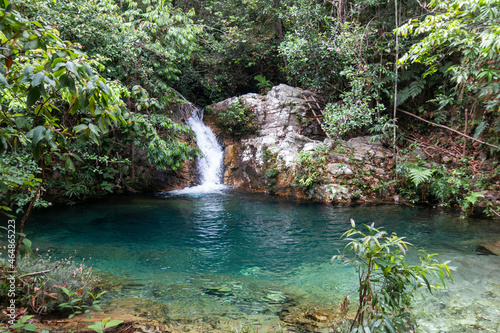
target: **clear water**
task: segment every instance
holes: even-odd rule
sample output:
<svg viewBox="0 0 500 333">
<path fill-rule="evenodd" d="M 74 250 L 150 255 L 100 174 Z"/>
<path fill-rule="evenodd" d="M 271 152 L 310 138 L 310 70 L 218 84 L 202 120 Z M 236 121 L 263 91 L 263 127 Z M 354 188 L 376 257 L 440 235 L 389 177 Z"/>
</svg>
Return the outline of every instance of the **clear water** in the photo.
<svg viewBox="0 0 500 333">
<path fill-rule="evenodd" d="M 316 306 L 335 307 L 342 298 L 355 290 L 356 277 L 352 269 L 329 263 L 330 258 L 346 244 L 339 236 L 350 227 L 350 217 L 358 223 L 371 223 L 402 236 L 415 245 L 409 260 L 415 260 L 419 247 L 439 254 L 439 259 L 457 267 L 455 274 L 456 282 L 449 290 L 428 297 L 417 305 L 421 316 L 422 332 L 478 332 L 500 332 L 500 257 L 477 255 L 477 244 L 500 240 L 500 223 L 481 219 L 461 219 L 458 215 L 429 209 L 396 206 L 358 207 L 334 207 L 329 205 L 286 200 L 259 194 L 246 194 L 231 189 L 214 193 L 161 194 L 148 196 L 123 197 L 69 207 L 58 207 L 36 212 L 27 225 L 27 235 L 41 251 L 50 249 L 57 257 L 75 254 L 79 257 L 91 258 L 92 266 L 109 276 L 113 276 L 119 286 L 108 297 L 115 298 L 136 297 L 153 298 L 168 305 L 170 319 L 205 317 L 245 320 L 258 315 L 260 320 L 277 320 L 277 315 L 284 307 L 297 306 L 312 308 Z"/>
</svg>

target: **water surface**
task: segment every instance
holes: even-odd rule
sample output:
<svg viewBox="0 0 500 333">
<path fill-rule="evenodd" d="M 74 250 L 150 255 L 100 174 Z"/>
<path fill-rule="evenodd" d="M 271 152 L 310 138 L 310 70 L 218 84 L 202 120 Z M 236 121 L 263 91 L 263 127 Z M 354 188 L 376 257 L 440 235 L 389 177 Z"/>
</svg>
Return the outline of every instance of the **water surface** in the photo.
<svg viewBox="0 0 500 333">
<path fill-rule="evenodd" d="M 481 219 L 461 219 L 458 214 L 428 209 L 398 206 L 356 207 L 334 207 L 329 205 L 281 199 L 259 194 L 247 194 L 232 190 L 221 190 L 208 193 L 163 194 L 115 198 L 69 207 L 59 207 L 36 212 L 27 225 L 27 236 L 42 250 L 48 250 L 60 257 L 75 254 L 79 257 L 91 258 L 94 268 L 110 276 L 119 276 L 120 286 L 108 298 L 136 297 L 153 298 L 169 305 L 169 317 L 176 319 L 199 317 L 230 317 L 237 320 L 244 320 L 257 315 L 262 320 L 275 319 L 284 307 L 294 306 L 313 307 L 317 305 L 335 307 L 342 298 L 356 289 L 356 275 L 351 268 L 329 263 L 330 258 L 346 245 L 340 237 L 350 226 L 351 217 L 359 224 L 371 223 L 404 237 L 415 246 L 410 253 L 410 261 L 416 262 L 418 249 L 424 248 L 431 253 L 437 252 L 441 261 L 449 260 L 458 269 L 454 274 L 457 282 L 447 290 L 419 302 L 421 332 L 500 332 L 500 257 L 479 255 L 476 250 L 478 244 L 500 240 L 500 223 Z"/>
</svg>

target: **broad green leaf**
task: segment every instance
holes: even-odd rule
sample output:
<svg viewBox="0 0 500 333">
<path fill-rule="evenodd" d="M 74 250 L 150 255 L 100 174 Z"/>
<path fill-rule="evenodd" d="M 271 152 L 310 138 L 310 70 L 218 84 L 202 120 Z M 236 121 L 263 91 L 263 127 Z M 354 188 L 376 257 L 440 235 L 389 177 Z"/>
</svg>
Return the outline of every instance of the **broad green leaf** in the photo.
<svg viewBox="0 0 500 333">
<path fill-rule="evenodd" d="M 46 83 L 55 88 L 56 86 L 56 85 L 55 81 L 50 78 L 51 77 L 45 76 L 44 80 L 45 80 Z"/>
<path fill-rule="evenodd" d="M 74 165 L 70 157 L 68 156 L 66 156 L 65 161 L 65 167 L 70 170 L 74 172 L 76 171 L 74 170 L 76 170 Z"/>
<path fill-rule="evenodd" d="M 77 78 L 80 78 L 80 76 L 77 69 L 76 65 L 72 62 L 71 61 L 67 61 L 66 64 L 67 69 L 73 73 Z"/>
<path fill-rule="evenodd" d="M 3 74 L 0 73 L 0 84 L 5 87 L 10 88 L 10 86 Z"/>
<path fill-rule="evenodd" d="M 99 86 L 107 95 L 111 95 L 110 91 L 106 84 L 104 82 L 100 81 L 98 81 Z"/>
<path fill-rule="evenodd" d="M 95 126 L 94 124 L 90 123 L 88 126 L 91 132 L 92 131 L 94 134 L 99 135 L 99 127 Z"/>
<path fill-rule="evenodd" d="M 36 88 L 30 88 L 30 90 L 28 92 L 26 104 L 28 109 L 32 107 L 38 100 L 40 97 L 40 91 L 39 87 L 34 87 Z"/>
<path fill-rule="evenodd" d="M 112 327 L 116 326 L 124 322 L 120 320 L 110 320 L 112 321 L 108 321 L 105 326 L 106 329 Z"/>
<path fill-rule="evenodd" d="M 89 127 L 85 124 L 82 124 L 78 125 L 74 127 L 73 128 L 74 131 L 76 132 L 84 130 L 85 130 Z"/>
<path fill-rule="evenodd" d="M 38 145 L 39 142 L 44 138 L 46 129 L 42 126 L 38 126 L 31 131 L 30 131 L 32 134 L 32 144 L 33 146 Z"/>
<path fill-rule="evenodd" d="M 36 87 L 37 86 L 43 82 L 46 76 L 45 75 L 43 72 L 39 72 L 35 74 L 32 80 L 31 85 L 32 87 Z"/>
</svg>

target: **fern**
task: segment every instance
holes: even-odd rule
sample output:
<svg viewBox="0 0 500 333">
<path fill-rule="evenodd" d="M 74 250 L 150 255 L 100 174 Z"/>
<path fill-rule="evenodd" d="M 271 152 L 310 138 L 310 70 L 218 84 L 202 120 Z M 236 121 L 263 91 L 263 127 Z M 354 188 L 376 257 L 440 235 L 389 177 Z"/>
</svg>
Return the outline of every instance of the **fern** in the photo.
<svg viewBox="0 0 500 333">
<path fill-rule="evenodd" d="M 410 84 L 408 88 L 409 90 L 409 95 L 413 98 L 417 97 L 423 90 L 425 85 L 425 80 L 424 80 L 420 79 L 422 80 L 415 81 Z"/>
<path fill-rule="evenodd" d="M 430 179 L 433 174 L 435 170 L 436 169 L 430 169 L 419 167 L 412 167 L 414 168 L 409 168 L 408 172 L 410 179 L 417 188 L 421 183 L 426 181 Z"/>
<path fill-rule="evenodd" d="M 433 113 L 433 119 L 437 124 L 441 124 L 445 122 L 447 118 L 448 114 L 448 111 L 439 109 Z"/>
<path fill-rule="evenodd" d="M 423 90 L 425 86 L 425 80 L 421 79 L 417 81 L 413 81 L 409 86 L 404 89 L 399 93 L 398 94 L 398 99 L 397 104 L 398 106 L 402 104 L 407 100 L 410 98 L 414 98 L 418 96 Z"/>
<path fill-rule="evenodd" d="M 259 74 L 254 77 L 255 80 L 258 81 L 257 86 L 257 88 L 262 90 L 266 90 L 272 87 L 272 82 L 268 80 L 265 76 Z"/>
<path fill-rule="evenodd" d="M 474 134 L 474 138 L 476 138 L 476 139 L 480 137 L 482 133 L 488 126 L 489 125 L 488 122 L 484 121 L 480 121 L 480 122 L 477 126 Z"/>
</svg>

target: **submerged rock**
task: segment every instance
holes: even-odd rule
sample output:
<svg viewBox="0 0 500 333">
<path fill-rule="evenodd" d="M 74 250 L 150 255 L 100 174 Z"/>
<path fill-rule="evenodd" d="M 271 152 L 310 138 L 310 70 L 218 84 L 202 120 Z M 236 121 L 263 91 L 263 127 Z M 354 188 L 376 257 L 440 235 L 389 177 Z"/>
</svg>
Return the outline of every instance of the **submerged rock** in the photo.
<svg viewBox="0 0 500 333">
<path fill-rule="evenodd" d="M 493 254 L 499 256 L 500 256 L 500 241 L 498 241 L 496 242 L 484 244 L 480 244 L 478 247 L 478 251 L 484 253 L 489 254 Z"/>
</svg>

